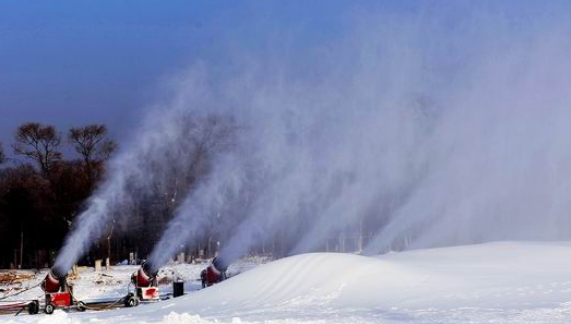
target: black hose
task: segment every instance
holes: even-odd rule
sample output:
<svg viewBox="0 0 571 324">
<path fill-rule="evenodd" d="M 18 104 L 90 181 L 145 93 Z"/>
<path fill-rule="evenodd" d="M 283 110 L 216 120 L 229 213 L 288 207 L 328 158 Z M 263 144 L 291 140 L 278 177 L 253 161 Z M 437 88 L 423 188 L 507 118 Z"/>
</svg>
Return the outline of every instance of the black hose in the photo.
<svg viewBox="0 0 571 324">
<path fill-rule="evenodd" d="M 40 283 L 36 285 L 28 288 L 26 289 L 13 294 L 6 296 L 0 298 L 0 301 L 16 296 L 32 289 L 39 287 L 42 284 Z"/>
</svg>

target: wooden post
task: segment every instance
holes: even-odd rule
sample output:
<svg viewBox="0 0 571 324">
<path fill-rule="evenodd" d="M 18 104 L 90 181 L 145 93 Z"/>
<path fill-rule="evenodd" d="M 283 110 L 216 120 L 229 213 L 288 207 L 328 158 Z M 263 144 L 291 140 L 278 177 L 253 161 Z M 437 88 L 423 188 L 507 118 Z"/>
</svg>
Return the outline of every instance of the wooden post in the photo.
<svg viewBox="0 0 571 324">
<path fill-rule="evenodd" d="M 98 259 L 99 260 L 95 260 L 95 272 L 101 272 L 102 268 L 102 260 Z"/>
</svg>

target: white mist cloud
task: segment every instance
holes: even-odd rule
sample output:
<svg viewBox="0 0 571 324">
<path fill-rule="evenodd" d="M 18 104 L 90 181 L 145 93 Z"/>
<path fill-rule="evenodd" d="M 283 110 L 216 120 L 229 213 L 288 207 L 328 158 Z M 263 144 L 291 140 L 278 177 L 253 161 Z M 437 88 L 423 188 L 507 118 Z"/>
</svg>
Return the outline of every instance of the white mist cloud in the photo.
<svg viewBox="0 0 571 324">
<path fill-rule="evenodd" d="M 183 197 L 188 189 L 186 185 L 191 182 L 188 178 L 203 172 L 201 162 L 197 157 L 204 133 L 201 126 L 207 127 L 208 123 L 201 113 L 181 104 L 178 96 L 175 96 L 170 104 L 149 108 L 139 128 L 134 131 L 130 140 L 121 145 L 121 151 L 110 161 L 107 177 L 89 200 L 85 209 L 74 222 L 73 227 L 57 257 L 54 268 L 61 273 L 67 272 L 77 260 L 87 252 L 93 243 L 107 231 L 113 222 L 124 228 L 131 228 L 130 221 L 134 215 L 137 202 L 142 196 L 166 193 L 167 189 L 174 192 L 168 192 L 174 201 L 178 190 Z M 199 85 L 194 85 L 194 89 L 199 92 Z M 199 124 L 196 120 L 202 120 Z M 178 202 L 172 202 L 178 206 Z"/>
<path fill-rule="evenodd" d="M 234 67 L 217 69 L 208 61 L 181 78 L 172 110 L 190 116 L 217 116 L 231 125 L 228 140 L 221 148 L 210 142 L 212 166 L 190 191 L 149 258 L 158 268 L 184 244 L 191 244 L 204 236 L 206 231 L 223 232 L 221 256 L 229 263 L 266 240 L 280 244 L 286 253 L 299 253 L 321 249 L 326 241 L 345 233 L 360 232 L 366 242 L 366 254 L 397 249 L 509 239 L 568 239 L 571 175 L 571 107 L 571 64 L 568 59 L 571 47 L 568 19 L 539 10 L 533 14 L 512 5 L 480 6 L 471 3 L 447 11 L 424 7 L 409 11 L 352 13 L 346 32 L 327 44 L 295 46 L 285 53 L 280 43 L 276 52 L 252 50 L 245 60 L 237 59 Z M 111 174 L 110 182 L 99 191 L 67 246 L 76 245 L 76 237 L 88 237 L 81 246 L 99 234 L 96 223 L 105 222 L 105 206 L 116 204 L 114 186 L 124 188 L 121 172 L 136 172 L 128 169 Z M 157 139 L 168 133 L 167 147 L 182 145 L 184 136 L 170 121 L 156 127 Z M 161 172 L 142 168 L 137 173 L 161 178 Z M 70 248 L 69 259 L 76 258 L 83 249 Z"/>
</svg>

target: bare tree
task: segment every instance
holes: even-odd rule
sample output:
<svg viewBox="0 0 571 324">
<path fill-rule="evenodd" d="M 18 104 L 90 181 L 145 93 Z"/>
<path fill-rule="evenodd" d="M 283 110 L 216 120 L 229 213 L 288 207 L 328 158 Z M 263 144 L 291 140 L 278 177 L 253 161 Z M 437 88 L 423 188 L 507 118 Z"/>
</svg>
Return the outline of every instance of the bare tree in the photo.
<svg viewBox="0 0 571 324">
<path fill-rule="evenodd" d="M 14 152 L 19 155 L 23 155 L 37 162 L 44 176 L 49 178 L 50 172 L 56 163 L 60 161 L 62 157 L 62 153 L 58 150 L 61 142 L 61 136 L 52 125 L 43 125 L 39 123 L 32 122 L 21 125 L 16 131 L 15 136 Z"/>
<path fill-rule="evenodd" d="M 0 144 L 0 164 L 3 164 L 5 162 L 6 158 L 3 148 L 1 141 Z"/>
<path fill-rule="evenodd" d="M 74 147 L 74 148 L 81 156 L 85 165 L 88 176 L 92 181 L 96 177 L 96 173 L 103 162 L 109 159 L 110 155 L 116 150 L 116 145 L 112 140 L 108 139 L 108 131 L 106 125 L 93 124 L 83 127 L 73 128 L 69 130 L 68 138 Z"/>
</svg>

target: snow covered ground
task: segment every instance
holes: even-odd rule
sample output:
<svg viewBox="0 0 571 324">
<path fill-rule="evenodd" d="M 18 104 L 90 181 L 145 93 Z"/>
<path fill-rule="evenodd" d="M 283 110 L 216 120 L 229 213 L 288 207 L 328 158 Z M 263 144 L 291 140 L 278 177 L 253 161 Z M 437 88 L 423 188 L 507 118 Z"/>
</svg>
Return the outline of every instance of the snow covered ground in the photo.
<svg viewBox="0 0 571 324">
<path fill-rule="evenodd" d="M 40 315 L 0 316 L 0 323 L 191 323 L 446 323 L 571 323 L 571 242 L 551 243 L 501 242 L 486 244 L 395 253 L 372 257 L 344 254 L 320 253 L 295 256 L 253 268 L 218 285 L 204 290 L 190 292 L 183 297 L 130 309 L 120 309 L 101 312 L 71 313 L 58 312 L 52 316 Z M 191 277 L 194 270 L 187 267 L 185 271 Z M 124 269 L 126 277 L 134 268 Z M 92 296 L 102 295 L 92 290 Z"/>
<path fill-rule="evenodd" d="M 77 299 L 87 302 L 97 299 L 118 299 L 126 295 L 128 291 L 131 276 L 140 266 L 115 266 L 109 271 L 104 269 L 100 272 L 95 272 L 93 268 L 82 269 L 78 278 L 70 280 L 74 287 L 74 294 Z M 161 290 L 162 293 L 172 293 L 172 286 L 170 283 L 174 280 L 181 279 L 185 281 L 185 292 L 194 291 L 201 288 L 200 276 L 200 272 L 208 266 L 210 261 L 204 263 L 190 264 L 178 264 L 174 263 L 167 266 L 160 270 L 159 277 L 162 281 Z M 0 285 L 0 298 L 19 292 L 19 290 L 7 290 L 14 287 L 20 288 L 37 287 L 20 294 L 12 298 L 8 298 L 3 301 L 20 300 L 43 300 L 44 293 L 38 285 L 46 276 L 48 269 L 44 269 L 38 272 L 30 270 L 19 271 L 16 273 L 31 274 L 35 275 L 32 279 L 21 284 L 17 284 L 9 286 L 4 286 Z M 267 262 L 267 259 L 261 258 L 249 258 L 240 261 L 230 266 L 228 270 L 228 275 L 232 276 L 250 269 L 260 264 Z M 9 270 L 0 271 L 0 273 L 12 272 Z"/>
</svg>

